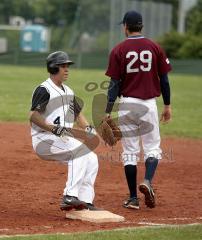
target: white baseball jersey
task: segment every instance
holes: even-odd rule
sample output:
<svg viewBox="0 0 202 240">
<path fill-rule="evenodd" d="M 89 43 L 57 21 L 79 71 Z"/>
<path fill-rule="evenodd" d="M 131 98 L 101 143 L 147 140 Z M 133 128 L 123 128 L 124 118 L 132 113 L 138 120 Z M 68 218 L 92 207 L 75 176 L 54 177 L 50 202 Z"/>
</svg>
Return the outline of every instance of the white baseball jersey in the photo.
<svg viewBox="0 0 202 240">
<path fill-rule="evenodd" d="M 56 85 L 53 82 L 49 77 L 47 80 L 43 82 L 40 86 L 45 88 L 49 94 L 50 96 L 49 100 L 46 106 L 45 111 L 41 111 L 40 113 L 47 123 L 56 125 L 59 124 L 66 127 L 71 128 L 73 127 L 74 119 L 75 119 L 74 108 L 74 92 L 67 86 L 63 84 L 63 89 L 60 88 Z M 36 135 L 39 133 L 44 132 L 44 130 L 32 123 L 31 132 L 31 136 Z M 36 110 L 38 108 L 41 106 L 36 106 Z"/>
</svg>

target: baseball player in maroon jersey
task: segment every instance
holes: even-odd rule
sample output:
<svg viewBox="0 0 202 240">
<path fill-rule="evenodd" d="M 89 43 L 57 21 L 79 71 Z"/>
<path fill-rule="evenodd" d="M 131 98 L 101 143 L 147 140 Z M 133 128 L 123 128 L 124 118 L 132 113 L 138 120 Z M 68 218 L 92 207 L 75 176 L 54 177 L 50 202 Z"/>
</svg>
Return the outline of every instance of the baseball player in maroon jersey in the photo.
<svg viewBox="0 0 202 240">
<path fill-rule="evenodd" d="M 122 158 L 124 166 L 126 179 L 127 180 L 130 196 L 122 205 L 127 208 L 139 209 L 139 201 L 137 197 L 137 163 L 140 151 L 139 141 L 141 136 L 142 145 L 144 153 L 145 169 L 144 181 L 139 186 L 140 192 L 144 194 L 146 207 L 155 208 L 155 198 L 151 183 L 157 167 L 158 163 L 161 158 L 160 139 L 158 113 L 156 103 L 156 97 L 162 95 L 164 106 L 161 116 L 161 121 L 167 123 L 171 118 L 170 93 L 169 79 L 167 75 L 171 68 L 169 61 L 161 47 L 149 39 L 143 36 L 141 32 L 143 25 L 141 14 L 135 11 L 130 11 L 125 14 L 122 22 L 124 31 L 126 36 L 125 40 L 113 48 L 110 54 L 108 68 L 105 74 L 111 78 L 108 93 L 108 101 L 106 109 L 106 114 L 109 118 L 115 101 L 118 95 L 120 97 L 118 114 L 119 120 L 119 126 L 123 134 L 122 143 L 123 149 Z"/>
</svg>

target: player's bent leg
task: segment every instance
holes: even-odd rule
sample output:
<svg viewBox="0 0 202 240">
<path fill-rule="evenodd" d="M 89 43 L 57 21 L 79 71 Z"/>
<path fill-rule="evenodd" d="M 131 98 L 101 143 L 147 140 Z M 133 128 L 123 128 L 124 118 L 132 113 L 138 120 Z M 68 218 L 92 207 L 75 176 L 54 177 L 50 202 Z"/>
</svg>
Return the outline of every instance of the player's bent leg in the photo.
<svg viewBox="0 0 202 240">
<path fill-rule="evenodd" d="M 81 186 L 79 192 L 78 198 L 82 201 L 86 202 L 88 208 L 92 208 L 92 206 L 95 194 L 94 189 L 94 185 L 96 178 L 98 170 L 98 159 L 96 154 L 92 152 L 85 156 L 84 161 L 86 162 L 87 166 L 84 178 Z"/>
<path fill-rule="evenodd" d="M 144 153 L 144 160 L 145 160 L 150 157 L 154 157 L 158 159 L 162 158 L 161 157 L 160 140 L 161 142 L 159 128 L 159 124 L 158 113 L 155 99 L 151 99 L 151 100 L 147 102 L 147 105 L 149 110 L 142 118 L 144 121 L 149 122 L 153 126 L 152 130 L 148 133 L 141 136 Z"/>
<path fill-rule="evenodd" d="M 151 183 L 155 173 L 158 163 L 159 160 L 157 158 L 153 157 L 150 157 L 146 159 L 145 164 L 145 179 L 149 181 Z"/>
<path fill-rule="evenodd" d="M 68 161 L 68 176 L 65 188 L 63 193 L 63 197 L 62 202 L 60 206 L 61 210 L 69 210 L 69 206 L 71 210 L 71 205 L 75 206 L 73 207 L 78 210 L 86 208 L 86 203 L 80 200 L 79 198 L 79 194 L 81 186 L 82 185 L 86 170 L 86 165 L 84 157 L 79 157 Z"/>
<path fill-rule="evenodd" d="M 58 137 L 52 134 L 40 134 L 36 136 L 38 137 L 33 137 L 33 148 L 38 156 L 42 159 L 45 160 L 54 160 L 63 162 L 67 162 L 69 160 L 74 158 L 74 154 L 72 150 L 76 147 L 78 147 L 81 143 L 78 141 L 72 140 L 72 138 L 70 138 L 70 140 L 66 142 L 62 141 L 61 138 Z"/>
<path fill-rule="evenodd" d="M 43 159 L 48 160 L 54 160 L 64 162 L 68 165 L 68 177 L 64 191 L 62 200 L 61 205 L 61 210 L 69 210 L 73 208 L 80 209 L 85 208 L 85 203 L 78 199 L 79 190 L 83 180 L 86 170 L 86 164 L 83 160 L 82 156 L 78 157 L 75 156 L 74 149 L 82 146 L 82 143 L 75 139 L 71 138 L 65 142 L 60 139 L 60 138 L 55 136 L 51 134 L 41 134 L 34 142 L 34 148 L 38 156 Z"/>
<path fill-rule="evenodd" d="M 119 116 L 119 123 L 123 136 L 121 141 L 122 143 L 123 148 L 122 159 L 126 178 L 130 195 L 129 198 L 124 201 L 123 206 L 123 207 L 128 208 L 135 209 L 139 209 L 139 201 L 137 197 L 137 162 L 139 158 L 140 147 L 139 144 L 139 137 L 134 134 L 136 130 L 137 127 L 135 123 L 133 123 L 133 120 L 128 113 L 128 104 L 120 104 L 120 111 L 118 112 Z M 125 106 L 126 107 L 126 111 L 124 111 Z M 129 113 L 131 114 L 131 110 Z"/>
<path fill-rule="evenodd" d="M 135 209 L 139 209 L 139 201 L 137 197 L 137 162 L 139 158 L 138 158 L 137 154 L 129 153 L 124 152 L 122 155 L 122 158 L 124 166 L 125 174 L 127 182 L 130 195 L 128 199 L 124 201 L 123 206 L 123 207 L 128 208 Z"/>
<path fill-rule="evenodd" d="M 84 160 L 83 157 L 79 157 L 68 161 L 68 176 L 65 189 L 63 195 L 67 195 L 74 196 L 78 197 L 80 188 L 82 184 L 86 171 L 86 165 Z"/>
<path fill-rule="evenodd" d="M 140 192 L 144 194 L 145 200 L 145 205 L 150 208 L 154 208 L 156 204 L 155 203 L 155 196 L 151 183 L 153 178 L 156 171 L 156 170 L 158 163 L 159 160 L 158 159 L 153 157 L 150 157 L 146 159 L 145 164 L 145 175 L 144 180 L 139 186 L 139 188 Z"/>
<path fill-rule="evenodd" d="M 144 180 L 139 186 L 139 188 L 140 192 L 144 194 L 145 200 L 145 205 L 150 208 L 154 208 L 155 206 L 155 197 L 153 189 L 151 183 L 156 171 L 158 163 L 161 158 L 161 155 L 162 151 L 160 147 L 160 142 L 159 123 L 157 109 L 155 101 L 150 101 L 149 112 L 144 116 L 144 120 L 150 122 L 153 126 L 153 130 L 150 132 L 142 136 L 142 142 L 144 151 L 145 171 L 145 176 Z"/>
</svg>

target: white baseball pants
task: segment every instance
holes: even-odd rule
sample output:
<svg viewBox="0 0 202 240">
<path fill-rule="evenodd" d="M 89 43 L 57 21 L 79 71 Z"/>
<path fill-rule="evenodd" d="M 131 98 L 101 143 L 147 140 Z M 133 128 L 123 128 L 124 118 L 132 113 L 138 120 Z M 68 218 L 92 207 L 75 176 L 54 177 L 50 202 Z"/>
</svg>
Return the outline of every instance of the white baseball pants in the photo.
<svg viewBox="0 0 202 240">
<path fill-rule="evenodd" d="M 154 157 L 158 159 L 161 159 L 160 139 L 158 114 L 156 102 L 155 98 L 147 100 L 143 100 L 135 98 L 127 97 L 122 97 L 120 98 L 118 115 L 119 117 L 119 126 L 121 130 L 123 135 L 122 142 L 123 149 L 122 158 L 124 166 L 127 165 L 137 165 L 137 161 L 139 160 L 140 146 L 140 140 L 141 140 L 144 153 L 144 161 L 149 157 Z"/>
<path fill-rule="evenodd" d="M 45 160 L 55 160 L 67 163 L 68 165 L 68 176 L 66 184 L 63 195 L 68 195 L 78 197 L 79 200 L 89 203 L 92 203 L 95 195 L 94 190 L 94 185 L 98 170 L 98 159 L 96 154 L 91 151 L 81 142 L 74 138 L 68 137 L 65 141 L 58 137 L 50 133 L 40 133 L 32 137 L 33 148 L 39 157 Z M 80 149 L 78 153 L 76 149 Z"/>
</svg>

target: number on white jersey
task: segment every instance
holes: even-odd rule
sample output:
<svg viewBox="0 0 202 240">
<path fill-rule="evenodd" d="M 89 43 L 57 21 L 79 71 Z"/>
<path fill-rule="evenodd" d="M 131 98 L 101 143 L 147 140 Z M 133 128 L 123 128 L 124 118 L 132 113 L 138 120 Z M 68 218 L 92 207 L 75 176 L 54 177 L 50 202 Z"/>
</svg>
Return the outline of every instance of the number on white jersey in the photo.
<svg viewBox="0 0 202 240">
<path fill-rule="evenodd" d="M 52 122 L 55 124 L 60 125 L 60 116 L 59 116 Z"/>
<path fill-rule="evenodd" d="M 138 53 L 134 51 L 131 51 L 127 53 L 126 58 L 130 58 L 132 55 L 133 57 L 129 63 L 127 65 L 127 73 L 132 73 L 142 71 L 149 71 L 151 70 L 152 62 L 152 54 L 149 50 L 145 50 L 140 52 L 140 55 L 138 55 Z M 138 68 L 132 68 L 133 64 L 138 60 L 138 57 L 142 63 L 147 63 L 147 66 L 143 65 L 143 64 Z"/>
</svg>

